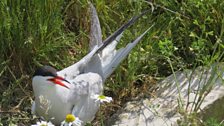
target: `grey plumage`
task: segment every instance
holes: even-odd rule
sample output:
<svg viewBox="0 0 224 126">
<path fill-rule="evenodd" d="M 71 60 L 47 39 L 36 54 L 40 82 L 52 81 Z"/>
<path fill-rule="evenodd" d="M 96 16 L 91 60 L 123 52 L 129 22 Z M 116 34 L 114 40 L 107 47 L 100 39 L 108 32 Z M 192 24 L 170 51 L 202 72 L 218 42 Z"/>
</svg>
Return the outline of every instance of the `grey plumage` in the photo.
<svg viewBox="0 0 224 126">
<path fill-rule="evenodd" d="M 33 113 L 43 117 L 48 120 L 50 120 L 54 123 L 58 125 L 62 122 L 67 114 L 71 113 L 78 117 L 85 123 L 91 121 L 94 117 L 99 107 L 99 103 L 90 97 L 95 94 L 100 95 L 103 90 L 103 83 L 112 73 L 119 64 L 130 52 L 142 38 L 151 28 L 149 28 L 132 42 L 126 45 L 126 47 L 116 50 L 116 47 L 122 36 L 123 31 L 128 27 L 134 23 L 137 19 L 144 15 L 147 11 L 144 12 L 138 16 L 134 17 L 121 27 L 103 42 L 102 43 L 102 38 L 100 25 L 98 17 L 95 9 L 92 4 L 90 6 L 92 11 L 91 18 L 92 19 L 90 39 L 90 52 L 78 62 L 60 71 L 56 72 L 56 76 L 58 80 L 53 80 L 56 78 L 52 78 L 51 74 L 47 74 L 46 76 L 42 76 L 41 73 L 34 76 L 32 82 L 35 98 L 32 108 Z M 46 103 L 42 101 L 47 101 L 47 105 Z"/>
</svg>

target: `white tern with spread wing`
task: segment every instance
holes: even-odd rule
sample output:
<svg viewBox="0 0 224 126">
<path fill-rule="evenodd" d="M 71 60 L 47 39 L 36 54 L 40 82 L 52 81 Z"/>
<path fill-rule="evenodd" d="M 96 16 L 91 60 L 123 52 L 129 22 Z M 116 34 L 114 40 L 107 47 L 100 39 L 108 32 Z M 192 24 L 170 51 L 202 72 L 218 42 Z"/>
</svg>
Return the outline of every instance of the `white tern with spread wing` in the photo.
<svg viewBox="0 0 224 126">
<path fill-rule="evenodd" d="M 103 83 L 107 77 L 111 74 L 123 59 L 128 55 L 131 50 L 141 39 L 147 32 L 151 27 L 133 41 L 123 48 L 116 50 L 116 46 L 120 39 L 124 30 L 135 22 L 139 18 L 148 11 L 143 12 L 138 16 L 134 17 L 116 31 L 109 37 L 103 42 L 102 41 L 101 30 L 99 20 L 95 8 L 90 4 L 91 12 L 91 21 L 90 48 L 90 52 L 78 62 L 60 71 L 58 71 L 52 67 L 48 66 L 44 66 L 38 69 L 34 74 L 33 78 L 32 83 L 35 99 L 32 106 L 32 112 L 46 120 L 50 121 L 54 124 L 59 125 L 65 119 L 66 115 L 72 113 L 85 123 L 93 120 L 97 111 L 99 108 L 99 102 L 95 102 L 95 99 L 92 99 L 92 95 L 98 95 L 102 94 L 103 88 Z"/>
</svg>

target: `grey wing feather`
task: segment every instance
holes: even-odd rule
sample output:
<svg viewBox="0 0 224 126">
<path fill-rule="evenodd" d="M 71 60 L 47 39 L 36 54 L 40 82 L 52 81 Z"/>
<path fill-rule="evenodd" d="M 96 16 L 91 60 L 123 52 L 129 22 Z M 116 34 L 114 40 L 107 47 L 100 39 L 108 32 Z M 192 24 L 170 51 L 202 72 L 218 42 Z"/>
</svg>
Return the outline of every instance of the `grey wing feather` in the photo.
<svg viewBox="0 0 224 126">
<path fill-rule="evenodd" d="M 97 58 L 96 54 L 94 57 L 94 55 L 96 51 L 96 47 L 102 44 L 102 34 L 100 24 L 96 10 L 94 6 L 93 6 L 91 2 L 90 4 L 91 18 L 90 41 L 89 45 L 90 53 L 88 54 L 78 62 L 58 72 L 58 76 L 59 75 L 66 78 L 67 79 L 73 79 L 79 74 L 84 72 L 84 68 L 87 66 L 88 62 L 93 61 L 97 63 Z"/>
<path fill-rule="evenodd" d="M 90 52 L 84 57 L 79 61 L 76 63 L 62 70 L 57 72 L 58 75 L 64 77 L 66 79 L 70 79 L 70 80 L 75 78 L 78 75 L 85 72 L 84 71 L 85 68 L 92 59 L 92 58 L 95 54 L 98 48 L 96 45 L 91 52 Z"/>
<path fill-rule="evenodd" d="M 84 100 L 75 105 L 72 110 L 72 114 L 78 116 L 85 124 L 85 122 L 89 122 L 93 120 L 97 111 L 98 111 L 100 106 L 99 102 L 96 102 L 95 99 L 93 99 L 89 97 L 86 97 L 88 98 Z"/>
<path fill-rule="evenodd" d="M 95 72 L 101 75 L 104 81 L 111 73 L 112 73 L 113 69 L 110 70 L 110 72 L 105 72 L 109 70 L 103 70 L 106 68 L 110 68 L 109 62 L 110 62 L 116 58 L 120 63 L 122 60 L 123 59 L 119 60 L 118 54 L 115 58 L 116 52 L 116 46 L 122 35 L 122 34 L 126 28 L 127 29 L 130 26 L 141 17 L 146 14 L 149 10 L 146 10 L 139 15 L 132 18 L 126 23 L 123 25 L 110 36 L 99 46 L 98 47 L 97 53 L 90 62 L 86 66 L 84 71 L 87 72 Z M 127 54 L 123 56 L 125 57 Z M 107 75 L 104 74 L 107 73 Z M 134 46 L 131 48 L 132 49 Z M 130 52 L 129 50 L 128 53 Z M 116 65 L 115 67 L 117 67 Z M 106 66 L 108 67 L 105 67 Z"/>
<path fill-rule="evenodd" d="M 70 100 L 74 105 L 72 112 L 72 114 L 76 115 L 77 116 L 83 121 L 85 122 L 90 121 L 93 119 L 99 107 L 99 103 L 94 101 L 96 100 L 91 97 L 96 94 L 100 95 L 102 93 L 103 89 L 103 84 L 101 76 L 95 73 L 86 73 L 84 74 L 78 75 L 74 80 L 73 82 L 75 82 L 74 87 L 71 93 L 72 96 Z"/>
<path fill-rule="evenodd" d="M 112 73 L 123 59 L 127 56 L 130 52 L 142 38 L 152 27 L 152 26 L 149 28 L 142 34 L 138 37 L 131 43 L 130 43 L 124 48 L 122 48 L 115 52 L 115 55 L 109 59 L 107 60 L 111 60 L 109 62 L 108 61 L 104 61 L 104 62 L 108 62 L 108 63 L 105 64 L 102 69 L 103 69 L 103 72 L 102 77 L 104 81 L 108 76 L 110 76 Z"/>
<path fill-rule="evenodd" d="M 98 56 L 93 54 L 97 53 L 96 52 L 96 47 L 99 47 L 97 46 L 102 45 L 102 34 L 99 20 L 95 7 L 94 7 L 91 2 L 90 4 L 91 18 L 90 41 L 89 45 L 90 53 L 88 54 L 78 62 L 58 72 L 58 76 L 59 75 L 66 78 L 67 79 L 73 79 L 78 75 L 81 73 L 87 72 L 91 72 L 102 73 L 100 68 L 98 71 L 91 69 L 94 67 L 88 67 L 89 65 L 93 66 L 97 66 L 98 68 L 102 65 L 99 62 Z M 90 62 L 92 63 L 89 63 Z"/>
<path fill-rule="evenodd" d="M 138 21 L 137 20 L 148 12 L 149 12 L 149 10 L 145 10 L 147 11 L 144 11 L 140 14 L 131 18 L 128 22 L 124 24 L 111 35 L 105 40 L 104 39 L 102 46 L 101 44 L 97 52 L 97 53 L 101 51 L 114 40 L 118 37 L 116 36 L 118 36 L 125 30 L 130 26 L 134 24 L 134 22 Z"/>
<path fill-rule="evenodd" d="M 73 79 L 78 75 L 82 73 L 90 72 L 94 72 L 100 74 L 104 81 L 107 78 L 117 66 L 126 56 L 130 51 L 136 44 L 131 43 L 125 48 L 121 51 L 116 52 L 116 46 L 118 41 L 121 37 L 124 30 L 134 23 L 136 20 L 148 12 L 148 11 L 149 10 L 145 11 L 139 15 L 134 17 L 127 22 L 127 23 L 122 26 L 115 32 L 102 43 L 101 37 L 102 36 L 97 33 L 96 35 L 92 34 L 90 46 L 91 50 L 87 55 L 78 62 L 73 65 L 62 70 L 58 72 L 59 75 L 67 79 Z M 93 21 L 96 26 L 92 25 L 93 27 L 91 32 L 94 31 L 101 33 L 101 31 L 98 18 L 94 7 L 91 5 L 92 10 L 94 19 L 93 20 Z M 136 39 L 137 43 L 141 38 L 142 37 L 140 37 Z M 101 55 L 101 52 L 105 54 Z M 108 63 L 111 62 L 113 63 Z"/>
<path fill-rule="evenodd" d="M 90 48 L 88 49 L 92 50 L 96 44 L 97 45 L 100 46 L 102 43 L 102 34 L 99 20 L 95 7 L 90 3 L 91 18 L 91 22 L 90 37 L 90 41 L 89 46 Z"/>
<path fill-rule="evenodd" d="M 84 69 L 84 71 L 85 73 L 90 72 L 98 73 L 102 78 L 104 73 L 103 72 L 104 66 L 110 62 L 113 58 L 116 53 L 116 46 L 120 40 L 121 37 L 123 32 L 118 36 L 116 38 L 113 42 L 108 45 L 103 49 L 101 54 L 97 54 L 93 56 L 93 57 L 90 61 L 86 66 Z"/>
</svg>

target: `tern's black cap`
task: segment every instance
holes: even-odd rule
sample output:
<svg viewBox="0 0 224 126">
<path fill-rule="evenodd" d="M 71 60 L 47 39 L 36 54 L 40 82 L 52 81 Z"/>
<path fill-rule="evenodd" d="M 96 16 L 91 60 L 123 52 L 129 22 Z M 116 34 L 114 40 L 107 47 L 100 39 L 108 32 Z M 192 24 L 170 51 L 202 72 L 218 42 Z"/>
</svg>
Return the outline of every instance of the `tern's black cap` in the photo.
<svg viewBox="0 0 224 126">
<path fill-rule="evenodd" d="M 50 66 L 43 66 L 39 68 L 35 71 L 35 72 L 33 76 L 51 76 L 56 77 L 57 75 L 57 70 L 54 68 Z"/>
</svg>

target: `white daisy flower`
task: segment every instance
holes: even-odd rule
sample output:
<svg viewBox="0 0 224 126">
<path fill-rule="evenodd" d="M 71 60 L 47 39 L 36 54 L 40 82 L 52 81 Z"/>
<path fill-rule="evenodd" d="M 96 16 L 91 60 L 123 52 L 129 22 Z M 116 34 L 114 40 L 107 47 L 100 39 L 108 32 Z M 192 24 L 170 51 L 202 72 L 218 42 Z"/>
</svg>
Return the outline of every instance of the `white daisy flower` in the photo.
<svg viewBox="0 0 224 126">
<path fill-rule="evenodd" d="M 108 102 L 108 103 L 112 101 L 112 97 L 108 97 L 103 95 L 98 95 L 96 94 L 91 97 L 94 99 L 96 99 L 96 102 L 99 101 L 102 103 L 104 102 Z"/>
<path fill-rule="evenodd" d="M 66 118 L 61 124 L 61 126 L 81 126 L 82 122 L 79 118 L 74 116 L 75 115 L 69 114 L 68 115 L 67 113 Z"/>
<path fill-rule="evenodd" d="M 36 122 L 38 123 L 30 126 L 56 126 L 54 125 L 50 122 L 44 121 L 39 121 L 41 122 Z"/>
</svg>

